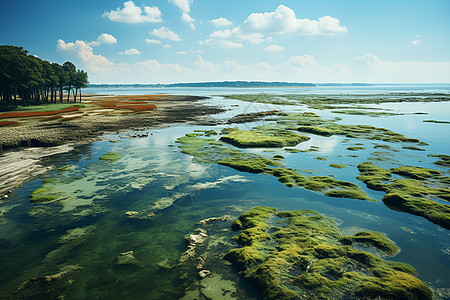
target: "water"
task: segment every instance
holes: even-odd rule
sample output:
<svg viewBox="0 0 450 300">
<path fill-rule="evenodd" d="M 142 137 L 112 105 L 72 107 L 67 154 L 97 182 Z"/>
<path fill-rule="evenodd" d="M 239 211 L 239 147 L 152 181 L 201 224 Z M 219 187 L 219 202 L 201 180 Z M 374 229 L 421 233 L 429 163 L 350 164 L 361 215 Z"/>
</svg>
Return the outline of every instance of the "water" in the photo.
<svg viewBox="0 0 450 300">
<path fill-rule="evenodd" d="M 175 142 L 177 138 L 196 129 L 212 129 L 219 130 L 225 126 L 199 126 L 184 124 L 166 128 L 147 130 L 149 136 L 145 138 L 129 138 L 128 132 L 105 135 L 104 140 L 76 147 L 74 151 L 52 157 L 46 163 L 56 167 L 71 166 L 68 172 L 51 171 L 45 178 L 59 178 L 60 182 L 53 185 L 55 191 L 68 197 L 61 203 L 30 203 L 28 195 L 41 185 L 43 178 L 37 178 L 18 189 L 0 207 L 0 299 L 8 298 L 21 283 L 29 279 L 59 273 L 61 266 L 78 265 L 84 269 L 68 274 L 63 286 L 53 286 L 56 295 L 64 294 L 67 299 L 157 299 L 178 298 L 185 282 L 193 282 L 198 271 L 194 268 L 186 271 L 176 265 L 186 248 L 184 237 L 198 228 L 197 222 L 205 218 L 229 215 L 236 217 L 245 210 L 257 205 L 273 206 L 281 210 L 311 209 L 334 219 L 344 233 L 364 229 L 384 232 L 402 248 L 401 252 L 391 259 L 411 264 L 418 270 L 420 278 L 434 288 L 441 290 L 450 288 L 450 240 L 448 231 L 420 217 L 391 210 L 382 203 L 332 198 L 298 188 L 288 188 L 271 176 L 244 173 L 222 166 L 195 163 L 191 157 L 180 152 Z M 237 89 L 214 88 L 144 89 L 140 88 L 84 89 L 85 93 L 112 94 L 157 94 L 161 93 L 212 96 L 206 103 L 223 105 L 231 110 L 216 117 L 227 118 L 239 113 L 275 109 L 290 111 L 302 109 L 314 112 L 323 117 L 342 117 L 341 124 L 367 124 L 386 128 L 430 143 L 425 153 L 401 149 L 401 145 L 389 143 L 397 152 L 373 148 L 374 141 L 352 139 L 349 143 L 341 136 L 326 137 L 312 136 L 311 140 L 296 147 L 303 149 L 318 145 L 318 152 L 300 153 L 288 153 L 280 149 L 270 152 L 260 149 L 249 150 L 269 158 L 278 153 L 286 157 L 284 162 L 287 166 L 316 175 L 328 175 L 357 184 L 371 197 L 380 200 L 385 193 L 370 190 L 356 179 L 358 164 L 376 157 L 384 159 L 375 163 L 385 168 L 406 164 L 448 171 L 433 164 L 436 159 L 425 156 L 429 154 L 449 154 L 450 137 L 448 124 L 423 123 L 424 119 L 448 120 L 450 103 L 432 103 L 384 104 L 379 107 L 407 113 L 427 111 L 428 115 L 407 114 L 394 117 L 378 117 L 338 115 L 326 110 L 321 111 L 295 107 L 240 102 L 235 100 L 223 100 L 218 95 L 237 93 L 297 93 L 350 94 L 402 92 L 436 92 L 449 93 L 450 85 L 396 86 L 348 87 Z M 226 286 L 231 279 L 241 298 L 258 298 L 258 293 L 229 266 L 224 264 L 219 258 L 211 258 L 208 267 L 212 270 L 221 270 L 222 281 L 213 284 Z M 118 153 L 123 157 L 113 164 L 99 160 L 102 155 L 112 151 Z M 118 264 L 119 256 L 132 250 L 135 258 L 131 264 Z M 128 218 L 126 211 L 147 212 L 149 217 L 141 220 Z M 366 149 L 352 154 L 346 148 L 357 143 L 363 143 Z M 232 241 L 233 231 L 224 231 L 224 247 Z M 329 167 L 330 163 L 346 164 L 348 168 L 338 169 Z M 262 123 L 238 124 L 244 130 Z M 48 299 L 48 295 L 40 294 L 29 299 Z M 316 160 L 316 156 L 326 156 L 328 161 Z M 223 223 L 223 230 L 229 228 L 230 221 Z M 355 153 L 359 157 L 348 157 Z"/>
</svg>

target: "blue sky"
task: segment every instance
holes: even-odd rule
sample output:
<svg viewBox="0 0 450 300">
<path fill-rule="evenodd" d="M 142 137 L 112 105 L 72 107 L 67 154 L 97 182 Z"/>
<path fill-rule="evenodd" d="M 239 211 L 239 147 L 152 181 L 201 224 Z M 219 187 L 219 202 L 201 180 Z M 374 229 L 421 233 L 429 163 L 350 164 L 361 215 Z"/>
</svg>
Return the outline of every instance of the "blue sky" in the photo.
<svg viewBox="0 0 450 300">
<path fill-rule="evenodd" d="M 276 1 L 270 0 L 248 1 L 226 0 L 135 0 L 131 1 L 99 0 L 92 1 L 2 0 L 0 4 L 0 44 L 22 46 L 32 54 L 53 62 L 73 61 L 78 68 L 86 70 L 92 83 L 160 83 L 235 80 L 254 80 L 304 82 L 450 83 L 450 0 L 407 1 L 399 0 L 338 1 L 332 0 L 302 1 L 296 0 Z"/>
</svg>

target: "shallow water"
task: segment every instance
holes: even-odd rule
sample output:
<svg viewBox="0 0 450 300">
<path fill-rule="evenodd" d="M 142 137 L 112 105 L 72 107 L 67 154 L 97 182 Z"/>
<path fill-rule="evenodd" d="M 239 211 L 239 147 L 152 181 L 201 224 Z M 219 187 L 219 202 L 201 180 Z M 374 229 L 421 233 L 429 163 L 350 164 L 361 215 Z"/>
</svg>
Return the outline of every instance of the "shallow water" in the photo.
<svg viewBox="0 0 450 300">
<path fill-rule="evenodd" d="M 353 232 L 364 229 L 384 232 L 403 250 L 391 259 L 408 263 L 417 269 L 420 279 L 440 291 L 450 288 L 450 243 L 449 232 L 423 218 L 392 210 L 379 202 L 332 198 L 299 188 L 288 188 L 271 176 L 245 173 L 224 166 L 195 163 L 191 157 L 180 152 L 175 142 L 177 138 L 198 129 L 221 129 L 227 126 L 199 126 L 184 124 L 165 128 L 147 130 L 148 137 L 130 138 L 131 132 L 105 135 L 101 141 L 79 146 L 69 153 L 54 156 L 45 163 L 57 167 L 45 177 L 59 179 L 50 186 L 67 198 L 61 203 L 30 203 L 29 195 L 42 184 L 42 178 L 31 181 L 14 192 L 7 202 L 0 204 L 0 299 L 8 298 L 21 283 L 29 279 L 57 273 L 62 266 L 79 265 L 84 268 L 60 291 L 69 299 L 165 299 L 171 295 L 167 290 L 178 290 L 185 280 L 180 279 L 180 268 L 175 266 L 186 248 L 184 237 L 198 227 L 197 222 L 205 218 L 229 215 L 236 217 L 248 208 L 258 205 L 272 206 L 282 210 L 311 209 L 334 219 L 343 232 Z M 213 96 L 207 103 L 224 105 L 232 110 L 215 117 L 227 118 L 240 113 L 276 109 L 284 111 L 312 111 L 323 117 L 341 117 L 340 124 L 366 124 L 386 128 L 429 143 L 425 152 L 401 149 L 401 144 L 358 139 L 349 140 L 341 136 L 325 137 L 311 135 L 312 139 L 297 146 L 298 149 L 308 149 L 312 146 L 318 147 L 316 152 L 289 153 L 281 149 L 256 149 L 248 150 L 269 158 L 276 154 L 283 154 L 286 166 L 298 169 L 306 174 L 327 175 L 357 184 L 372 198 L 381 200 L 385 193 L 367 189 L 364 184 L 356 179 L 358 163 L 370 160 L 382 167 L 393 167 L 405 164 L 436 169 L 448 173 L 448 169 L 433 165 L 434 159 L 426 154 L 449 154 L 450 138 L 449 124 L 422 123 L 425 119 L 447 120 L 450 103 L 427 103 L 385 104 L 373 107 L 388 108 L 398 112 L 425 112 L 429 114 L 372 117 L 335 114 L 327 110 L 314 110 L 301 107 L 249 103 Z M 225 265 L 219 259 L 212 262 L 208 268 L 221 270 L 224 279 L 220 284 L 227 284 L 241 292 L 239 298 L 258 298 L 258 293 L 235 273 L 231 266 Z M 227 94 L 228 89 L 179 89 L 181 94 L 210 95 Z M 135 258 L 132 264 L 118 264 L 118 256 L 132 250 Z M 130 94 L 157 93 L 161 91 L 134 89 L 119 89 L 112 92 Z M 117 152 L 122 158 L 115 162 L 106 162 L 98 159 L 107 152 Z M 129 218 L 125 213 L 130 211 L 146 212 L 150 216 L 144 219 Z M 263 124 L 262 120 L 251 123 L 232 125 L 246 129 Z M 345 148 L 362 142 L 366 150 L 350 151 Z M 374 147 L 375 144 L 388 144 L 399 153 Z M 330 163 L 345 164 L 347 168 L 339 169 L 330 167 Z M 68 171 L 60 172 L 56 168 L 71 165 Z M 226 236 L 230 244 L 233 232 L 227 232 Z M 198 271 L 192 269 L 188 276 L 194 276 Z M 317 156 L 325 157 L 329 160 L 316 160 Z M 104 94 L 111 91 L 105 90 L 95 92 Z M 277 93 L 286 92 L 279 89 L 272 89 Z M 290 94 L 298 90 L 289 89 Z M 341 89 L 340 92 L 354 92 Z"/>
</svg>

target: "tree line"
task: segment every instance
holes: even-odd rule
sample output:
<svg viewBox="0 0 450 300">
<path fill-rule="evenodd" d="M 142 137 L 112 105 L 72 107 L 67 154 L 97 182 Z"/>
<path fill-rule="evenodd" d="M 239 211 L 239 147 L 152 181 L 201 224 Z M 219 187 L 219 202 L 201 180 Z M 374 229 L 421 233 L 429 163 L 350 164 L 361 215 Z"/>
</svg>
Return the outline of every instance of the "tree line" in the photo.
<svg viewBox="0 0 450 300">
<path fill-rule="evenodd" d="M 16 105 L 20 104 L 26 106 L 34 104 L 38 105 L 42 103 L 70 102 L 70 95 L 76 103 L 78 96 L 81 103 L 81 88 L 88 87 L 88 73 L 82 70 L 77 70 L 76 66 L 70 62 L 66 62 L 62 65 L 43 60 L 33 55 L 29 55 L 27 50 L 20 47 L 5 45 L 0 45 L 0 104 Z M 63 95 L 65 90 L 68 95 Z"/>
</svg>

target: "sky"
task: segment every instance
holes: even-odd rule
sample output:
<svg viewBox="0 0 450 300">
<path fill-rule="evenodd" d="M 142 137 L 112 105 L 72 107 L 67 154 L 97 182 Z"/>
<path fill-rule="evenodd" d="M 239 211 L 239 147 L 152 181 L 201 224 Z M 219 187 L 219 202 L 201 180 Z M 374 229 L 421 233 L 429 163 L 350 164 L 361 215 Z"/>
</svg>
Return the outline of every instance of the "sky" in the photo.
<svg viewBox="0 0 450 300">
<path fill-rule="evenodd" d="M 227 80 L 308 82 L 319 83 L 329 82 L 404 83 L 450 83 L 450 0 L 364 0 L 317 0 L 313 1 L 293 0 L 278 1 L 272 0 L 94 0 L 54 0 L 0 0 L 0 44 L 24 47 L 30 53 L 48 61 L 62 63 L 70 60 L 80 69 L 88 71 L 90 83 L 160 83 L 222 81 Z"/>
</svg>

